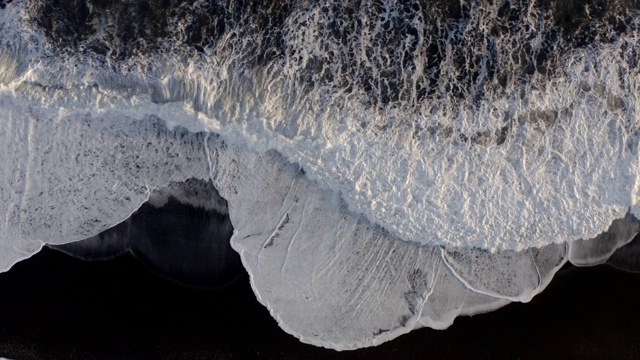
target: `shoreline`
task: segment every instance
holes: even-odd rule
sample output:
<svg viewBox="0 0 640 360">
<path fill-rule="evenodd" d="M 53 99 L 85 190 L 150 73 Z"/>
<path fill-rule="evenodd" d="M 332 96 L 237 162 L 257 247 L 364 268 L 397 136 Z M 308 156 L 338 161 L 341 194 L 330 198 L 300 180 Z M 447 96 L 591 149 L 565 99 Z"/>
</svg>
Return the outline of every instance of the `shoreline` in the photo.
<svg viewBox="0 0 640 360">
<path fill-rule="evenodd" d="M 361 359 L 374 357 L 437 358 L 600 358 L 604 357 L 627 358 L 640 352 L 640 327 L 634 326 L 640 322 L 640 274 L 624 272 L 608 266 L 585 268 L 568 267 L 560 271 L 548 288 L 529 303 L 513 303 L 491 313 L 458 318 L 448 330 L 419 329 L 377 347 L 341 352 L 306 345 L 281 330 L 265 308 L 258 303 L 245 276 L 223 290 L 205 290 L 185 287 L 154 275 L 129 254 L 107 261 L 85 262 L 46 247 L 33 257 L 18 264 L 9 272 L 0 274 L 0 287 L 5 295 L 0 299 L 0 356 L 12 359 L 89 359 L 168 358 L 175 359 L 248 358 L 330 358 Z"/>
</svg>

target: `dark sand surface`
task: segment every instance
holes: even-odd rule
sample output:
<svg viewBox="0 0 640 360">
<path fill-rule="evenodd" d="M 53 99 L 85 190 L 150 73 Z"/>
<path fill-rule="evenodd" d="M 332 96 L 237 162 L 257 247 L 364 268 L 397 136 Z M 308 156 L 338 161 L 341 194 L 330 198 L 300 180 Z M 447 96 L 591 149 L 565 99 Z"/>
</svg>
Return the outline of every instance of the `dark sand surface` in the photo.
<svg viewBox="0 0 640 360">
<path fill-rule="evenodd" d="M 547 290 L 527 304 L 512 304 L 493 313 L 458 319 L 447 331 L 421 329 L 377 347 L 348 352 L 337 352 L 304 344 L 281 330 L 265 308 L 257 302 L 250 288 L 247 275 L 224 290 L 204 290 L 185 287 L 154 275 L 130 255 L 103 262 L 84 262 L 47 248 L 42 252 L 18 264 L 7 273 L 0 274 L 0 356 L 15 359 L 237 359 L 252 358 L 295 359 L 353 358 L 358 359 L 388 358 L 453 359 L 627 359 L 640 358 L 640 274 L 625 273 L 607 266 L 565 269 L 556 277 Z"/>
</svg>

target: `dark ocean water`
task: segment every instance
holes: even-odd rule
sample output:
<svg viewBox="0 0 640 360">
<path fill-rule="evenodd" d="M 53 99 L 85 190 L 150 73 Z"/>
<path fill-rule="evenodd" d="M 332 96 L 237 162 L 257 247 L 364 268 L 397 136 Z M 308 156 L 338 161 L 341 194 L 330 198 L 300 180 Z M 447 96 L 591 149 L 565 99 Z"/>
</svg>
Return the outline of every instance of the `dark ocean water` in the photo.
<svg viewBox="0 0 640 360">
<path fill-rule="evenodd" d="M 443 359 L 630 359 L 640 356 L 640 274 L 627 273 L 604 265 L 591 268 L 567 268 L 562 270 L 546 290 L 527 304 L 515 303 L 492 313 L 457 319 L 452 327 L 445 331 L 421 329 L 374 348 L 345 352 L 337 352 L 304 344 L 281 330 L 265 308 L 258 303 L 250 288 L 247 275 L 223 290 L 204 290 L 186 287 L 154 275 L 128 254 L 109 261 L 84 262 L 45 247 L 42 252 L 18 264 L 9 272 L 0 274 L 0 320 L 0 356 L 15 359 L 249 359 L 256 358 L 279 359 L 370 359 L 374 358 Z"/>
</svg>

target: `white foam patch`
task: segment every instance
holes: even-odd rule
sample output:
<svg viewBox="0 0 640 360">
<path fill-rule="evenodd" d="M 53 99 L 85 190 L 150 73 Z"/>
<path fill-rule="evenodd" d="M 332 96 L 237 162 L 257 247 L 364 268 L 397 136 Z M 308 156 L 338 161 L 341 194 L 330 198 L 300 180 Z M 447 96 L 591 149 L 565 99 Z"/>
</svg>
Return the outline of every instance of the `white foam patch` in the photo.
<svg viewBox="0 0 640 360">
<path fill-rule="evenodd" d="M 396 237 L 417 243 L 480 248 L 491 251 L 515 250 L 595 236 L 630 209 L 637 216 L 638 140 L 636 108 L 637 80 L 628 58 L 638 44 L 636 32 L 621 35 L 619 41 L 593 48 L 569 50 L 563 55 L 561 76 L 548 79 L 534 74 L 529 83 L 513 89 L 514 96 L 488 92 L 477 106 L 440 99 L 409 110 L 402 105 L 381 110 L 364 106 L 362 96 L 328 92 L 327 85 L 303 90 L 298 74 L 303 73 L 310 59 L 326 54 L 335 46 L 329 34 L 313 27 L 325 17 L 317 7 L 300 8 L 286 22 L 286 57 L 257 69 L 242 68 L 243 46 L 231 49 L 224 47 L 232 40 L 223 36 L 216 49 L 207 49 L 206 55 L 186 60 L 176 48 L 176 59 L 150 55 L 148 59 L 135 58 L 116 70 L 88 57 L 57 58 L 55 54 L 47 54 L 46 39 L 29 27 L 27 8 L 14 6 L 0 15 L 5 25 L 13 20 L 14 48 L 21 48 L 29 68 L 3 88 L 13 96 L 27 98 L 31 107 L 69 111 L 83 109 L 93 114 L 108 112 L 141 119 L 147 114 L 157 114 L 171 126 L 181 125 L 193 130 L 205 128 L 221 133 L 227 140 L 262 151 L 274 149 L 301 166 L 320 186 L 338 191 L 351 211 L 361 213 Z M 503 144 L 461 142 L 458 135 L 495 132 L 507 123 L 513 127 Z M 485 21 L 494 12 L 477 9 L 471 11 L 471 22 L 480 36 L 490 36 Z M 521 46 L 528 33 L 515 34 L 498 44 L 506 56 Z M 3 68 L 17 69 L 15 60 L 5 60 Z M 353 43 L 368 46 L 366 35 Z M 307 27 L 294 26 L 305 18 Z M 302 56 L 303 64 L 291 60 Z M 531 13 L 534 20 L 543 15 Z M 550 26 L 541 20 L 539 26 Z"/>
<path fill-rule="evenodd" d="M 202 144 L 204 136 L 191 136 L 186 130 L 169 132 L 157 117 L 138 120 L 115 114 L 94 117 L 89 114 L 37 109 L 5 93 L 0 93 L 0 112 L 3 118 L 3 125 L 0 129 L 0 148 L 5 160 L 0 168 L 0 219 L 0 237 L 6 250 L 2 254 L 0 269 L 5 270 L 14 263 L 13 256 L 24 253 L 31 254 L 39 249 L 43 241 L 54 244 L 79 240 L 93 236 L 125 219 L 143 203 L 153 189 L 166 186 L 172 181 L 183 181 L 189 174 L 203 178 L 206 174 L 206 156 Z M 177 144 L 188 139 L 189 143 Z"/>
<path fill-rule="evenodd" d="M 148 199 L 148 203 L 158 208 L 164 206 L 169 200 L 172 197 L 183 204 L 216 212 L 223 215 L 228 213 L 227 205 L 224 200 L 218 196 L 215 189 L 208 187 L 203 187 L 200 183 L 191 185 L 188 181 L 181 183 L 170 183 L 168 187 L 159 189 L 153 192 Z"/>
</svg>

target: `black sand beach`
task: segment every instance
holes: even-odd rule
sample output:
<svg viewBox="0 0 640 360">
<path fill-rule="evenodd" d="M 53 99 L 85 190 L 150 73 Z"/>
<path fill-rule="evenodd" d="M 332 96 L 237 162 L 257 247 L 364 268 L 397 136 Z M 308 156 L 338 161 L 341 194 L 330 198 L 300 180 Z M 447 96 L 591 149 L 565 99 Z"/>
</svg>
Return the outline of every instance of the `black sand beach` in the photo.
<svg viewBox="0 0 640 360">
<path fill-rule="evenodd" d="M 0 275 L 0 356 L 12 359 L 234 359 L 257 358 L 283 359 L 304 358 L 308 359 L 341 358 L 367 359 L 380 358 L 540 359 L 544 358 L 593 359 L 631 359 L 640 356 L 640 274 L 626 273 L 607 266 L 563 269 L 544 292 L 527 304 L 513 304 L 492 313 L 459 319 L 447 331 L 419 330 L 377 347 L 348 352 L 337 352 L 304 344 L 281 330 L 262 305 L 254 298 L 246 275 L 224 290 L 204 290 L 185 287 L 155 275 L 128 254 L 109 261 L 85 262 L 45 247 L 42 252 L 18 264 L 8 272 Z"/>
</svg>

